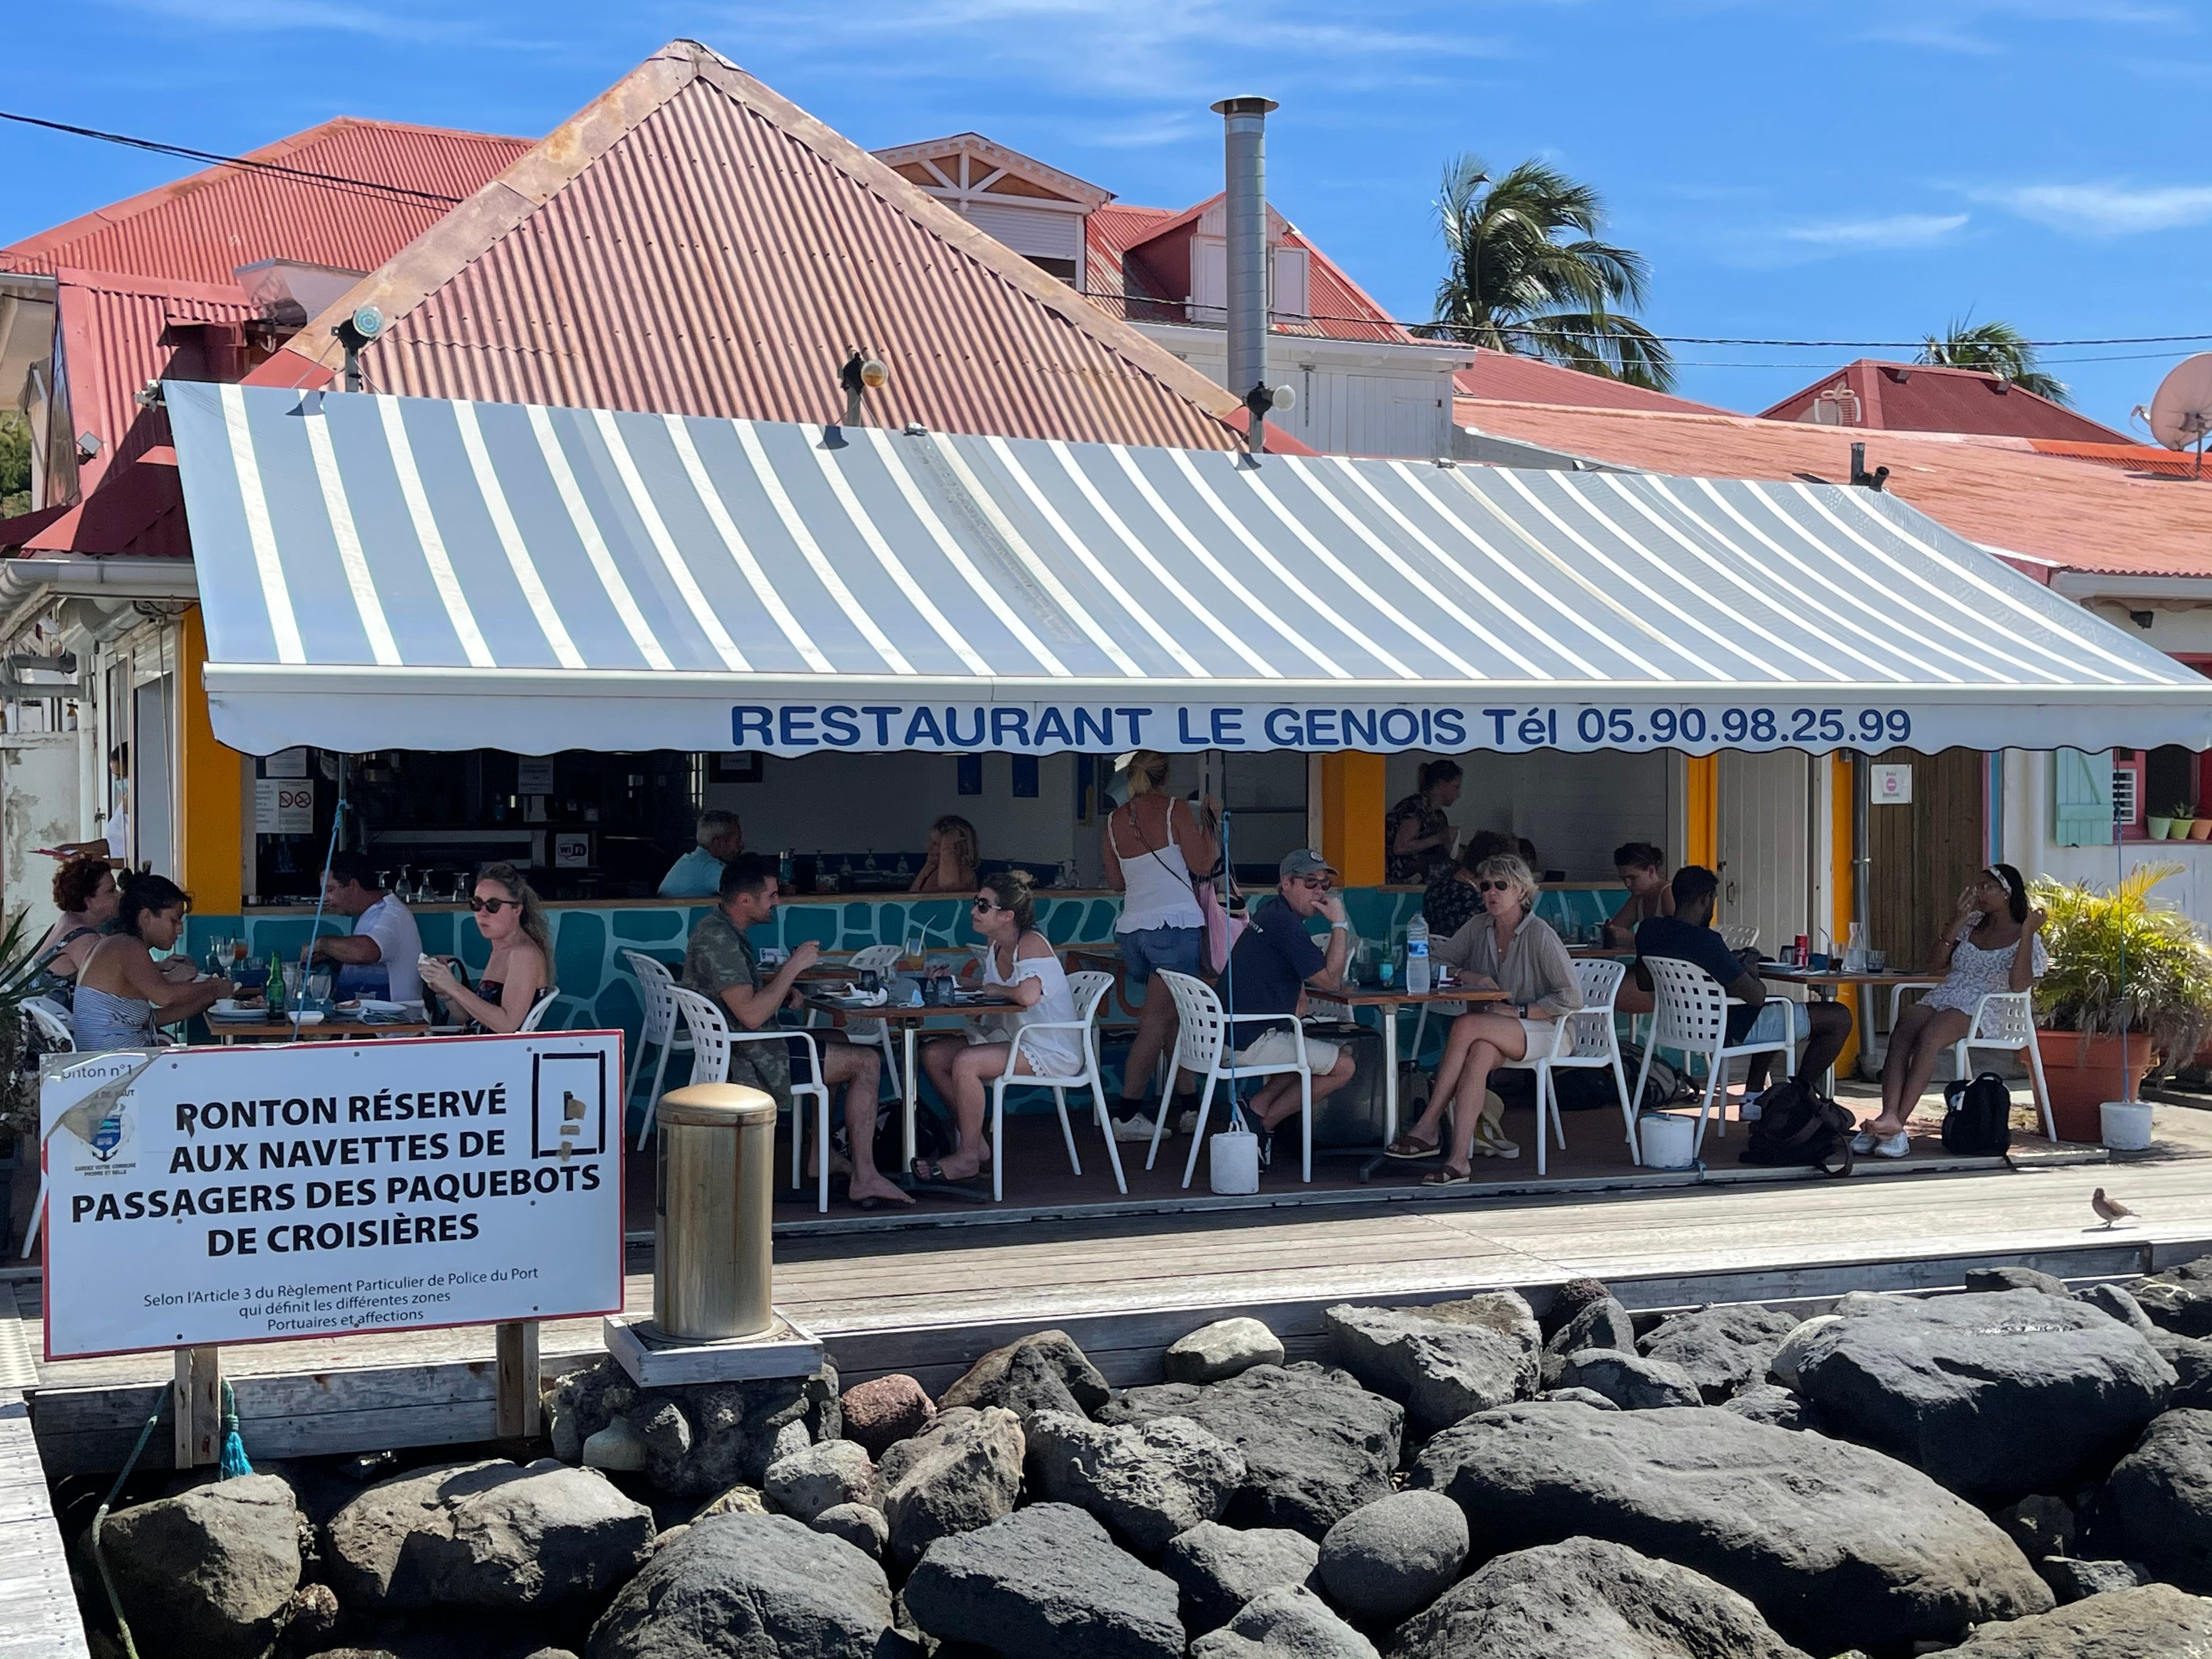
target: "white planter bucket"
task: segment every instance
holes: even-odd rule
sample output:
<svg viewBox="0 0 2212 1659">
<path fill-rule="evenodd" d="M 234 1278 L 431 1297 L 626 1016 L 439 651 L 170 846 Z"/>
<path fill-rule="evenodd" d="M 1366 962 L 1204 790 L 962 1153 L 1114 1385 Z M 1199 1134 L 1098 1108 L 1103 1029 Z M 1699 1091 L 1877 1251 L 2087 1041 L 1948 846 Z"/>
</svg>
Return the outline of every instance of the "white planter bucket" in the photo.
<svg viewBox="0 0 2212 1659">
<path fill-rule="evenodd" d="M 2101 1143 L 2110 1150 L 2145 1151 L 2152 1145 L 2152 1105 L 2146 1102 L 2107 1102 L 2100 1103 Z"/>
<path fill-rule="evenodd" d="M 1248 1130 L 1217 1132 L 1209 1142 L 1209 1173 L 1211 1190 L 1218 1195 L 1255 1194 L 1261 1187 L 1257 1137 Z"/>
<path fill-rule="evenodd" d="M 1652 1112 L 1641 1115 L 1638 1120 L 1638 1144 L 1645 1168 L 1657 1170 L 1687 1170 L 1694 1165 L 1697 1118 L 1671 1113 Z"/>
</svg>

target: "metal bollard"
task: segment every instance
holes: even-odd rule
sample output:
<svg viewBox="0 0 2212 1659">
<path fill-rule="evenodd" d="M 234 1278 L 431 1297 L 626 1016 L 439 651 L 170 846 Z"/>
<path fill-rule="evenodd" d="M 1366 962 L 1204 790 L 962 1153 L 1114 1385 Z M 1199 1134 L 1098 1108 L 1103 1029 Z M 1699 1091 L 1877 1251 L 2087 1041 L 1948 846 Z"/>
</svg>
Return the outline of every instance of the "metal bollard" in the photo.
<svg viewBox="0 0 2212 1659">
<path fill-rule="evenodd" d="M 704 1084 L 672 1091 L 659 1102 L 653 1317 L 659 1334 L 677 1340 L 709 1341 L 756 1335 L 771 1326 L 771 1232 L 775 1103 L 760 1089 L 726 1084 Z"/>
</svg>

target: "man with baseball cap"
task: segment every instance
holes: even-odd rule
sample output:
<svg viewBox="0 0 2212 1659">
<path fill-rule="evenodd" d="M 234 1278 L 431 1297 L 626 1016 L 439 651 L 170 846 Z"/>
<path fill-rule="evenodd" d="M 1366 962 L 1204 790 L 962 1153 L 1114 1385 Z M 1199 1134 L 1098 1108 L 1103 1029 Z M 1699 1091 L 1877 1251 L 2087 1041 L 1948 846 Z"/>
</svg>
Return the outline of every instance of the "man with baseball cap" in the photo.
<svg viewBox="0 0 2212 1659">
<path fill-rule="evenodd" d="M 1340 987 L 1350 951 L 1351 930 L 1342 898 L 1331 890 L 1335 872 L 1318 852 L 1303 848 L 1285 855 L 1279 866 L 1278 897 L 1260 907 L 1234 948 L 1222 988 L 1231 1021 L 1232 1062 L 1239 1066 L 1285 1064 L 1297 1059 L 1297 1043 L 1291 1028 L 1304 1003 L 1307 983 L 1326 991 Z M 1302 1109 L 1298 1076 L 1293 1072 L 1270 1077 L 1246 1109 L 1259 1127 L 1263 1164 L 1273 1127 Z M 1315 1103 L 1343 1086 L 1354 1076 L 1353 1058 L 1333 1044 L 1307 1040 L 1304 1054 Z M 1326 916 L 1331 927 L 1325 949 L 1307 932 L 1307 921 L 1316 915 Z"/>
</svg>

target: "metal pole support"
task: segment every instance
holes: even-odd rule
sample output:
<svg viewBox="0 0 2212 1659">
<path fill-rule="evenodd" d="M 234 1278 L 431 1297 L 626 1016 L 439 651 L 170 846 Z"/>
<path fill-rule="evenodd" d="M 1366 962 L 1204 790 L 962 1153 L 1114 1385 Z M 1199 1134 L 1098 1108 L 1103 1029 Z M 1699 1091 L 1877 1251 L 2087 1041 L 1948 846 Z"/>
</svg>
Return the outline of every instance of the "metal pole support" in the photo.
<svg viewBox="0 0 2212 1659">
<path fill-rule="evenodd" d="M 658 1107 L 659 1152 L 653 1322 L 659 1335 L 680 1341 L 714 1341 L 758 1334 L 772 1327 L 771 1237 L 776 1105 L 771 1096 L 754 1087 L 708 1083 L 674 1091 Z"/>
</svg>

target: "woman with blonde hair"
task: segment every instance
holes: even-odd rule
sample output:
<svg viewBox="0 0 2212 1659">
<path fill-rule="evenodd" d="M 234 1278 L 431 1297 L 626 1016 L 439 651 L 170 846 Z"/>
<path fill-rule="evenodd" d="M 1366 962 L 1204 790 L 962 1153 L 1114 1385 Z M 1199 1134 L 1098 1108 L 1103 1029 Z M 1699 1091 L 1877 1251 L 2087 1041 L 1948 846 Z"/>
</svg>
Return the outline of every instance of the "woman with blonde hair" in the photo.
<svg viewBox="0 0 2212 1659">
<path fill-rule="evenodd" d="M 1453 1133 L 1442 1170 L 1426 1178 L 1426 1185 L 1453 1186 L 1470 1181 L 1472 1154 L 1514 1158 L 1520 1153 L 1487 1109 L 1489 1075 L 1500 1063 L 1525 1059 L 1534 1045 L 1553 1041 L 1553 1022 L 1583 1006 L 1571 957 L 1553 928 L 1534 915 L 1537 885 L 1528 866 L 1516 854 L 1498 854 L 1482 861 L 1473 873 L 1483 910 L 1431 953 L 1437 963 L 1460 970 L 1466 989 L 1505 991 L 1507 1000 L 1460 1016 L 1450 1029 L 1427 1106 L 1419 1120 L 1386 1149 L 1394 1158 L 1432 1157 L 1443 1144 L 1438 1129 L 1448 1109 Z"/>
<path fill-rule="evenodd" d="M 973 890 L 976 882 L 980 859 L 980 841 L 974 825 L 963 817 L 949 814 L 939 817 L 931 826 L 923 862 L 908 890 L 918 893 Z"/>
<path fill-rule="evenodd" d="M 1208 795 L 1198 811 L 1168 793 L 1169 759 L 1158 752 L 1139 749 L 1129 754 L 1124 763 L 1130 799 L 1109 815 L 1102 831 L 1102 860 L 1106 885 L 1124 894 L 1116 930 L 1130 992 L 1143 994 L 1137 1028 L 1124 1067 L 1111 1129 L 1117 1140 L 1152 1140 L 1155 1112 L 1169 1109 L 1152 1098 L 1152 1076 L 1162 1054 L 1170 1050 L 1178 1028 L 1175 1006 L 1164 989 L 1147 990 L 1152 974 L 1160 968 L 1198 977 L 1203 973 L 1203 918 L 1193 878 L 1208 876 L 1218 861 L 1218 804 Z M 1170 1081 L 1186 1085 L 1183 1093 L 1195 1091 L 1187 1073 Z"/>
<path fill-rule="evenodd" d="M 473 992 L 460 981 L 458 961 L 426 955 L 420 959 L 423 984 L 482 1032 L 512 1033 L 519 1030 L 550 981 L 550 940 L 549 926 L 539 897 L 514 865 L 493 862 L 480 868 L 469 904 L 477 929 L 491 951 Z"/>
</svg>

